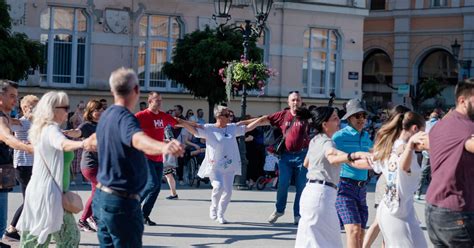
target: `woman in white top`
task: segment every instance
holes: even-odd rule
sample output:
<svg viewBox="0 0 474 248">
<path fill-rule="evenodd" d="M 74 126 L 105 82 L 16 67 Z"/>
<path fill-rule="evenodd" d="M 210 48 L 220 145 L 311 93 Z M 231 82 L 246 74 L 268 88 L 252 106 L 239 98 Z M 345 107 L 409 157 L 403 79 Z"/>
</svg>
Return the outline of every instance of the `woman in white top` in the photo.
<svg viewBox="0 0 474 248">
<path fill-rule="evenodd" d="M 73 214 L 65 212 L 62 206 L 62 191 L 69 186 L 62 182 L 64 174 L 70 171 L 64 171 L 64 153 L 85 147 L 90 150 L 92 143 L 92 137 L 81 141 L 72 141 L 65 138 L 59 126 L 66 121 L 69 107 L 69 102 L 66 93 L 53 91 L 45 94 L 38 103 L 33 114 L 33 122 L 29 132 L 29 138 L 34 147 L 34 159 L 32 175 L 26 191 L 24 206 L 17 228 L 22 231 L 21 242 L 21 247 L 47 247 L 52 235 L 56 241 L 56 247 L 78 247 L 80 236 Z"/>
<path fill-rule="evenodd" d="M 234 175 L 241 175 L 241 160 L 236 137 L 242 136 L 247 132 L 253 130 L 260 118 L 248 125 L 238 125 L 230 122 L 229 118 L 230 114 L 228 108 L 224 106 L 217 106 L 214 110 L 214 115 L 216 119 L 216 123 L 212 124 L 206 124 L 201 127 L 188 129 L 191 133 L 197 137 L 206 139 L 206 147 L 205 156 L 198 173 L 199 178 L 209 177 L 213 188 L 212 193 L 210 211 L 210 218 L 217 221 L 221 224 L 227 223 L 224 217 L 224 214 L 231 198 Z"/>
<path fill-rule="evenodd" d="M 308 168 L 307 177 L 308 181 L 302 193 L 300 204 L 300 210 L 301 218 L 299 222 L 296 240 L 295 247 L 320 247 L 324 248 L 329 247 L 342 247 L 338 216 L 335 208 L 335 204 L 337 195 L 337 185 L 339 181 L 340 167 L 340 163 L 354 163 L 356 159 L 362 158 L 366 154 L 357 152 L 348 154 L 336 149 L 334 143 L 331 138 L 335 132 L 339 130 L 339 125 L 340 121 L 336 110 L 331 107 L 319 107 L 311 112 L 312 126 L 317 133 L 310 142 L 308 152 L 303 165 Z"/>
<path fill-rule="evenodd" d="M 421 173 L 421 169 L 417 161 L 414 151 L 424 149 L 427 142 L 427 135 L 423 131 L 425 124 L 423 117 L 415 112 L 407 111 L 409 112 L 397 114 L 392 120 L 388 122 L 378 131 L 374 147 L 374 156 L 369 158 L 370 166 L 378 173 L 382 173 L 387 182 L 385 193 L 377 209 L 377 217 L 381 231 L 384 237 L 385 247 L 404 247 L 408 248 L 413 247 L 419 248 L 428 247 L 415 212 L 413 198 Z"/>
</svg>

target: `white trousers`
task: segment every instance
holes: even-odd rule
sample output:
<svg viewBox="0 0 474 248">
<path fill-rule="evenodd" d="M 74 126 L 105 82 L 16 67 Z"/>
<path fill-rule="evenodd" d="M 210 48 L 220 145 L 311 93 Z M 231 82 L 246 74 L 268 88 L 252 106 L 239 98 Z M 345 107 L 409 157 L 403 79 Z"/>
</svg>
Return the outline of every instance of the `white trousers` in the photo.
<svg viewBox="0 0 474 248">
<path fill-rule="evenodd" d="M 316 183 L 307 183 L 302 193 L 300 201 L 300 212 L 301 218 L 299 222 L 296 239 L 295 247 L 299 248 L 308 247 L 334 248 L 343 247 L 340 232 L 339 221 L 335 207 L 337 192 L 335 188 Z"/>
<path fill-rule="evenodd" d="M 210 212 L 216 212 L 219 218 L 223 217 L 229 203 L 231 199 L 234 177 L 235 174 L 233 170 L 215 170 L 210 176 L 211 184 L 213 188 L 212 191 Z"/>
<path fill-rule="evenodd" d="M 408 210 L 408 215 L 403 218 L 399 218 L 392 215 L 389 210 L 386 206 L 382 201 L 377 209 L 377 217 L 380 229 L 383 235 L 386 248 L 394 248 L 398 247 L 411 248 L 423 248 L 428 247 L 427 243 L 416 214 L 415 210 L 413 206 Z"/>
</svg>

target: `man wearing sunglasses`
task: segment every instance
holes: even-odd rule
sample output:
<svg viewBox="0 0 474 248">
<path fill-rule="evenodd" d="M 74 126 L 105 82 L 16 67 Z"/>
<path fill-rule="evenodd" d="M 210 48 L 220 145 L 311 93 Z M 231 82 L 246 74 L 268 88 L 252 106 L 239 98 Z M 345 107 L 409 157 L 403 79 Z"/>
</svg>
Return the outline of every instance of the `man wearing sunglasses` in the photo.
<svg viewBox="0 0 474 248">
<path fill-rule="evenodd" d="M 364 235 L 364 229 L 366 225 L 368 217 L 368 209 L 366 199 L 366 183 L 368 175 L 368 171 L 354 168 L 344 163 L 341 168 L 340 179 L 338 186 L 338 194 L 336 202 L 336 207 L 341 224 L 345 227 L 348 247 L 362 247 L 362 243 Z M 352 99 L 346 104 L 347 111 L 341 120 L 347 120 L 348 125 L 337 132 L 333 135 L 333 139 L 338 149 L 349 154 L 355 152 L 367 152 L 372 148 L 373 143 L 368 132 L 364 130 L 368 113 L 363 106 L 359 99 Z"/>
</svg>

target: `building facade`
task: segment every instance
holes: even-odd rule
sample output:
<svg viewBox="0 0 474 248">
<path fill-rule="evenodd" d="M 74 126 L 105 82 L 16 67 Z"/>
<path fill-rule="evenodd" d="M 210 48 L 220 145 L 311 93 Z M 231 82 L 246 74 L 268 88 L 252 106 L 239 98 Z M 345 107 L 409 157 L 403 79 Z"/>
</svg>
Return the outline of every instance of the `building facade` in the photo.
<svg viewBox="0 0 474 248">
<path fill-rule="evenodd" d="M 158 91 L 164 94 L 165 109 L 179 103 L 186 109 L 190 107 L 207 109 L 206 100 L 195 99 L 179 84 L 168 79 L 161 72 L 162 65 L 172 59 L 172 52 L 177 40 L 185 34 L 209 25 L 215 26 L 212 16 L 214 9 L 212 0 L 56 0 L 44 1 L 22 0 L 8 0 L 14 31 L 26 33 L 31 39 L 39 40 L 44 44 L 45 64 L 41 70 L 31 70 L 29 78 L 22 83 L 21 93 L 41 94 L 48 90 L 61 89 L 69 93 L 73 103 L 92 98 L 105 98 L 111 100 L 107 81 L 111 71 L 121 66 L 130 67 L 136 70 L 139 76 L 142 93 Z M 368 14 L 365 1 L 328 0 L 308 0 L 304 1 L 275 1 L 267 22 L 265 34 L 258 42 L 263 49 L 265 61 L 279 72 L 279 76 L 271 80 L 263 96 L 258 97 L 256 92 L 248 98 L 247 112 L 254 115 L 276 111 L 284 107 L 289 91 L 299 90 L 307 104 L 326 104 L 331 92 L 335 93 L 339 104 L 348 98 L 361 97 L 362 63 L 364 58 L 363 41 L 364 19 Z M 231 13 L 233 22 L 240 23 L 247 19 L 254 20 L 249 0 L 235 1 Z M 230 101 L 230 106 L 239 114 L 239 97 Z"/>
<path fill-rule="evenodd" d="M 420 93 L 419 86 L 427 80 L 433 80 L 445 88 L 441 95 L 424 102 L 424 108 L 429 109 L 435 107 L 446 107 L 454 105 L 453 89 L 456 82 L 464 78 L 471 77 L 473 71 L 470 64 L 474 56 L 474 0 L 368 0 L 367 5 L 370 10 L 369 15 L 364 22 L 364 54 L 362 91 L 369 106 L 376 108 L 386 107 L 388 103 L 398 104 L 403 103 L 410 104 L 413 97 Z M 461 45 L 457 59 L 453 53 L 452 45 L 456 42 Z"/>
</svg>

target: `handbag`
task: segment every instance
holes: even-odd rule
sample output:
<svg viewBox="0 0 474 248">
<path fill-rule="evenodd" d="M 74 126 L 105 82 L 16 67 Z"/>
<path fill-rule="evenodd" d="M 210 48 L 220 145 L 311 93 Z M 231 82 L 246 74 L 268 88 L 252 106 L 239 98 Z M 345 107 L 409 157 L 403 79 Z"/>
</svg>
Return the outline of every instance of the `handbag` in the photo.
<svg viewBox="0 0 474 248">
<path fill-rule="evenodd" d="M 3 164 L 1 165 L 0 166 L 0 190 L 6 189 L 10 189 L 16 186 L 15 173 L 14 169 L 12 164 Z"/>
<path fill-rule="evenodd" d="M 83 206 L 82 198 L 76 193 L 70 191 L 64 192 L 56 181 L 49 168 L 47 165 L 46 161 L 42 155 L 43 154 L 39 153 L 42 160 L 46 167 L 49 174 L 52 178 L 54 183 L 58 189 L 62 192 L 63 192 L 62 199 L 62 205 L 64 210 L 71 213 L 76 214 L 82 211 L 84 207 Z"/>
<path fill-rule="evenodd" d="M 286 139 L 286 135 L 288 131 L 292 126 L 296 118 L 296 116 L 294 116 L 288 128 L 286 128 L 285 132 L 278 138 L 275 144 L 276 144 L 275 149 L 275 153 L 279 155 L 283 154 L 285 152 L 286 148 L 285 141 Z"/>
</svg>

